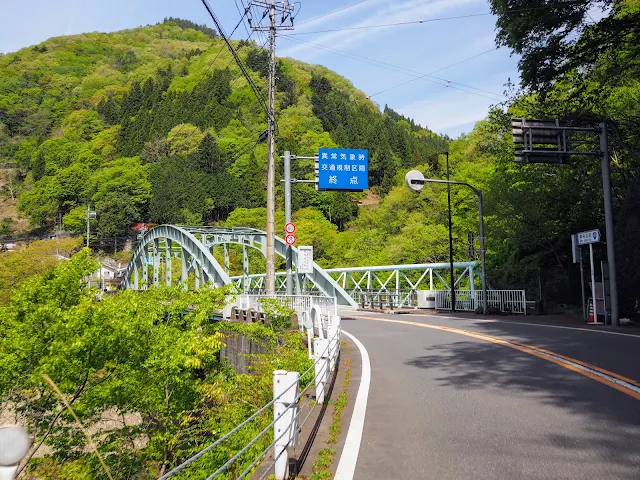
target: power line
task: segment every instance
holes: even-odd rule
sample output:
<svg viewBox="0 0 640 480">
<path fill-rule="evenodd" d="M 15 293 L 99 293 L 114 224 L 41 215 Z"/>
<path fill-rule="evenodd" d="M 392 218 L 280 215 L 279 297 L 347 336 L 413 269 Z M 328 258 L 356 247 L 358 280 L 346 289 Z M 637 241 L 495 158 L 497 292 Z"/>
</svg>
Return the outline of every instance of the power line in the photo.
<svg viewBox="0 0 640 480">
<path fill-rule="evenodd" d="M 481 13 L 444 17 L 423 19 L 412 21 L 373 25 L 366 25 L 323 30 L 307 32 L 301 32 L 293 33 L 290 35 L 304 35 L 345 31 L 366 29 L 413 25 L 430 23 L 434 22 L 450 20 L 463 19 L 496 15 L 491 12 L 484 12 L 486 13 Z M 558 5 L 554 5 L 550 4 L 536 7 L 532 7 L 508 10 L 504 12 L 500 14 L 510 14 L 552 8 L 557 8 Z M 583 0 L 568 0 L 563 4 L 579 3 L 583 3 Z"/>
<path fill-rule="evenodd" d="M 495 51 L 499 49 L 496 47 L 491 49 L 472 56 L 441 68 L 433 71 L 428 74 L 423 75 L 409 80 L 385 89 L 370 95 L 367 97 L 369 98 L 373 97 L 394 89 L 408 84 L 427 76 L 460 64 L 465 62 Z M 473 93 L 472 91 L 468 93 Z"/>
<path fill-rule="evenodd" d="M 362 62 L 415 77 L 413 80 L 423 79 L 439 85 L 464 91 L 467 91 L 455 86 L 456 85 L 481 92 L 487 93 L 494 96 L 502 97 L 503 95 L 492 92 L 461 83 L 434 76 L 430 73 L 426 74 L 388 63 L 380 61 L 359 55 L 353 54 L 323 45 L 304 41 L 284 35 L 288 40 L 309 45 L 315 48 L 321 49 Z M 477 95 L 494 100 L 496 99 L 479 93 L 468 91 L 468 93 Z M 435 80 L 428 77 L 436 78 Z"/>
<path fill-rule="evenodd" d="M 494 48 L 453 63 L 440 68 L 429 73 L 435 73 L 449 68 L 460 64 L 486 54 L 494 51 L 499 48 Z M 412 82 L 419 79 L 415 78 L 405 82 L 375 93 L 366 97 L 370 99 L 373 97 L 385 92 L 399 87 Z M 340 109 L 342 106 L 319 113 L 314 115 L 318 118 L 323 117 Z"/>
<path fill-rule="evenodd" d="M 347 27 L 343 28 L 322 30 L 307 32 L 301 32 L 293 33 L 290 35 L 305 35 L 314 34 L 335 32 L 376 28 L 377 28 L 412 25 L 428 23 L 447 20 L 460 19 L 494 15 L 491 13 L 481 13 L 477 14 L 472 14 L 457 16 L 436 18 L 412 21 L 373 25 L 369 25 L 353 27 Z"/>
<path fill-rule="evenodd" d="M 319 16 L 310 19 L 297 24 L 298 26 L 306 24 L 322 18 L 324 18 L 338 12 L 346 10 L 368 1 L 370 0 L 361 0 L 353 4 L 340 8 Z"/>
<path fill-rule="evenodd" d="M 269 110 L 266 105 L 260 91 L 251 78 L 246 69 L 246 68 L 228 39 L 217 17 L 210 6 L 207 0 L 201 0 L 207 10 L 220 34 L 231 53 L 242 73 L 244 75 L 255 94 L 258 101 L 264 109 L 269 118 Z"/>
</svg>

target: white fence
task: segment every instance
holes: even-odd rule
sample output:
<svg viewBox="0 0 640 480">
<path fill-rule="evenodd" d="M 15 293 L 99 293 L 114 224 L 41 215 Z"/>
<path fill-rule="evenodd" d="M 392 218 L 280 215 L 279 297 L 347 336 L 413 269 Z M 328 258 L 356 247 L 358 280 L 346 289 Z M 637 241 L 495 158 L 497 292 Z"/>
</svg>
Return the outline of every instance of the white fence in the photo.
<svg viewBox="0 0 640 480">
<path fill-rule="evenodd" d="M 223 446 L 227 440 L 261 416 L 269 414 L 269 409 L 273 406 L 273 421 L 206 479 L 213 479 L 228 471 L 241 459 L 245 462 L 251 460 L 250 464 L 238 475 L 239 467 L 235 467 L 233 478 L 237 480 L 251 478 L 260 462 L 269 459 L 269 463 L 260 468 L 256 475 L 261 472 L 260 480 L 274 473 L 276 480 L 282 480 L 289 477 L 288 447 L 295 447 L 298 442 L 298 434 L 311 416 L 316 406 L 325 403 L 325 395 L 329 387 L 331 373 L 337 367 L 340 349 L 341 331 L 340 317 L 332 314 L 326 328 L 326 338 L 311 338 L 309 346 L 313 351 L 314 363 L 303 373 L 278 370 L 273 372 L 273 399 L 236 427 L 189 459 L 162 476 L 159 480 L 165 480 L 184 470 L 199 459 L 219 446 Z M 257 442 L 273 430 L 273 441 L 257 455 L 248 459 L 242 457 Z M 313 375 L 312 380 L 300 391 L 300 381 L 308 381 L 309 375 Z M 273 454 L 268 458 L 271 450 Z"/>
<path fill-rule="evenodd" d="M 524 290 L 487 290 L 487 305 L 498 309 L 501 313 L 526 314 L 526 296 Z M 482 291 L 476 290 L 456 290 L 456 310 L 473 312 L 482 307 Z M 437 310 L 451 310 L 451 295 L 449 290 L 437 290 L 435 297 Z"/>
<path fill-rule="evenodd" d="M 337 315 L 337 301 L 336 297 L 317 296 L 307 295 L 292 295 L 276 294 L 272 296 L 268 296 L 255 294 L 238 294 L 236 302 L 237 309 L 246 310 L 250 309 L 260 312 L 264 312 L 260 300 L 266 298 L 273 298 L 277 299 L 290 308 L 296 311 L 301 324 L 307 316 L 316 316 L 319 312 L 321 321 L 325 331 L 330 317 Z M 319 333 L 320 337 L 325 337 Z"/>
</svg>

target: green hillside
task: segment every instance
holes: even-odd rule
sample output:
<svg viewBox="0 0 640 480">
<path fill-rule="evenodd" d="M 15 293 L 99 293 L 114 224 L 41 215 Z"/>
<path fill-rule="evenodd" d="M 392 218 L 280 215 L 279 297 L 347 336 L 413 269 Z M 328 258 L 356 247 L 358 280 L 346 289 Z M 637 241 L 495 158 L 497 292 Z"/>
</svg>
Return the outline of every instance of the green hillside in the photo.
<svg viewBox="0 0 640 480">
<path fill-rule="evenodd" d="M 104 238 L 126 235 L 130 226 L 138 222 L 207 224 L 225 220 L 234 209 L 261 207 L 265 204 L 266 141 L 255 143 L 266 128 L 265 112 L 222 41 L 212 32 L 179 19 L 157 25 L 108 34 L 95 33 L 50 39 L 40 44 L 0 58 L 0 162 L 17 167 L 15 182 L 19 185 L 19 210 L 30 219 L 32 227 L 46 226 L 61 218 L 67 230 L 82 232 L 82 211 L 90 200 L 98 212 L 97 236 Z M 392 187 L 397 170 L 433 161 L 434 153 L 447 148 L 445 140 L 387 109 L 384 114 L 345 79 L 322 67 L 282 58 L 278 63 L 277 99 L 278 151 L 290 150 L 300 155 L 312 155 L 320 147 L 369 148 L 371 152 L 370 183 L 374 191 L 384 196 Z M 355 195 L 320 193 L 309 187 L 296 187 L 295 210 L 312 206 L 327 214 L 333 205 L 331 221 L 341 229 L 357 212 Z M 234 42 L 258 87 L 266 92 L 267 52 L 254 43 Z M 296 177 L 313 175 L 310 162 L 296 164 Z"/>
<path fill-rule="evenodd" d="M 346 79 L 323 67 L 279 58 L 276 103 L 278 154 L 288 150 L 299 155 L 314 155 L 319 147 L 367 148 L 370 152 L 370 191 L 366 194 L 316 192 L 311 185 L 295 185 L 293 203 L 299 245 L 313 245 L 316 262 L 323 266 L 377 265 L 442 261 L 448 259 L 447 194 L 442 185 L 428 185 L 416 196 L 402 182 L 408 168 L 418 168 L 431 177 L 443 177 L 445 149 L 450 151 L 452 177 L 484 190 L 488 276 L 492 288 L 526 288 L 530 299 L 541 297 L 552 303 L 580 305 L 579 267 L 572 263 L 570 234 L 604 226 L 600 161 L 592 157 L 576 158 L 571 165 L 515 165 L 509 117 L 562 118 L 583 126 L 608 121 L 621 309 L 627 315 L 637 314 L 640 304 L 637 237 L 640 223 L 639 88 L 640 77 L 635 26 L 640 14 L 632 2 L 624 2 L 596 24 L 583 15 L 584 36 L 571 49 L 555 52 L 553 43 L 533 45 L 530 54 L 518 43 L 525 33 L 548 30 L 544 17 L 528 16 L 520 23 L 507 15 L 499 23 L 499 43 L 527 54 L 522 62 L 524 90 L 515 92 L 508 103 L 495 109 L 469 133 L 452 141 L 421 127 L 386 106 L 381 110 Z M 92 231 L 100 239 L 122 238 L 136 222 L 239 225 L 265 228 L 266 120 L 264 109 L 224 45 L 212 30 L 176 18 L 162 24 L 108 34 L 95 33 L 57 38 L 0 57 L 0 161 L 7 167 L 2 171 L 0 217 L 16 216 L 15 203 L 32 228 L 51 228 L 60 218 L 66 230 L 83 233 L 87 201 L 99 213 Z M 465 187 L 452 188 L 454 257 L 461 261 L 479 258 L 477 197 Z M 252 42 L 233 42 L 262 96 L 266 97 L 267 52 Z M 538 54 L 555 58 L 557 70 L 535 78 Z M 294 178 L 313 178 L 311 161 L 294 161 Z M 283 228 L 282 186 L 277 181 L 277 229 Z M 7 236 L 18 223 L 2 220 L 0 235 Z M 600 38 L 629 38 L 625 44 L 601 43 Z M 596 246 L 596 261 L 605 259 L 605 243 Z M 468 233 L 476 235 L 475 251 L 469 248 Z M 558 23 L 575 21 L 570 14 L 558 16 Z M 583 148 L 599 149 L 597 144 L 586 142 Z"/>
</svg>

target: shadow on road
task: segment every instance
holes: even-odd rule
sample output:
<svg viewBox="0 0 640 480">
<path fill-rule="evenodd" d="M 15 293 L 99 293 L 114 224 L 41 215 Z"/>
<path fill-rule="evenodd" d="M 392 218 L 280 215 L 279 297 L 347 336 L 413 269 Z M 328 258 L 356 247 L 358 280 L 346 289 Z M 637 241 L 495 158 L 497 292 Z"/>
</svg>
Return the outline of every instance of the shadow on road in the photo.
<svg viewBox="0 0 640 480">
<path fill-rule="evenodd" d="M 488 389 L 532 397 L 544 403 L 564 410 L 570 415 L 583 416 L 586 427 L 580 433 L 579 438 L 569 432 L 562 432 L 547 436 L 543 441 L 567 452 L 587 449 L 596 452 L 601 460 L 623 466 L 630 472 L 629 478 L 640 478 L 640 401 L 611 388 L 552 363 L 499 345 L 474 341 L 459 341 L 427 347 L 425 355 L 407 360 L 406 365 L 436 371 L 436 380 L 440 385 L 462 390 L 473 390 Z M 476 325 L 474 330 L 496 335 L 515 338 L 555 351 L 565 350 L 574 342 L 573 349 L 584 351 L 585 347 L 583 340 L 564 336 L 564 332 L 556 338 L 547 339 L 546 343 L 540 341 L 539 332 L 527 332 L 511 324 L 483 323 Z M 594 342 L 603 341 L 595 337 Z"/>
</svg>

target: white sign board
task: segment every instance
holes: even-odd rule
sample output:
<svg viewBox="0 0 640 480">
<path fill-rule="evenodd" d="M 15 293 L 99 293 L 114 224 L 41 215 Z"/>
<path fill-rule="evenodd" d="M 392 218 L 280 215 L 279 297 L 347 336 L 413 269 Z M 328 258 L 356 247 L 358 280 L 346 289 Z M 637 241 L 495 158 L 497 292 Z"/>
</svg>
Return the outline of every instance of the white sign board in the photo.
<svg viewBox="0 0 640 480">
<path fill-rule="evenodd" d="M 299 246 L 298 249 L 298 264 L 296 269 L 297 273 L 304 274 L 309 274 L 313 273 L 313 246 Z"/>
<path fill-rule="evenodd" d="M 595 230 L 581 232 L 577 234 L 577 241 L 578 245 L 585 245 L 600 242 L 601 238 L 601 232 L 597 229 Z"/>
</svg>

